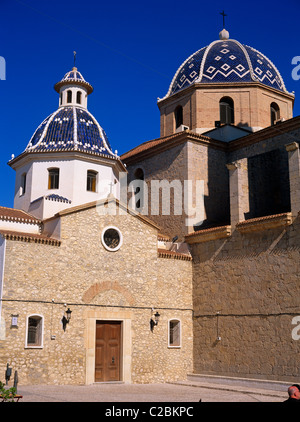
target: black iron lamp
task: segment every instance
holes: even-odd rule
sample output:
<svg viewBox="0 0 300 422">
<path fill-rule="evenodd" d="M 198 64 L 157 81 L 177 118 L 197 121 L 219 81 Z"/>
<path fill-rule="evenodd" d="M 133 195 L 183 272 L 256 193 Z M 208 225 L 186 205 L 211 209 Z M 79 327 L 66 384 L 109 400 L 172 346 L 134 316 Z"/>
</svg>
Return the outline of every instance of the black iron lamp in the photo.
<svg viewBox="0 0 300 422">
<path fill-rule="evenodd" d="M 157 326 L 159 321 L 160 315 L 157 310 L 156 313 L 154 315 L 154 320 L 152 315 L 152 318 L 151 316 L 150 323 L 150 328 L 152 332 L 154 328 L 156 326 Z M 154 309 L 152 309 L 152 312 L 154 312 Z"/>
<path fill-rule="evenodd" d="M 65 332 L 67 324 L 70 322 L 71 316 L 72 311 L 71 311 L 69 307 L 65 312 L 67 314 L 65 315 L 64 315 L 62 319 L 63 329 Z"/>
</svg>

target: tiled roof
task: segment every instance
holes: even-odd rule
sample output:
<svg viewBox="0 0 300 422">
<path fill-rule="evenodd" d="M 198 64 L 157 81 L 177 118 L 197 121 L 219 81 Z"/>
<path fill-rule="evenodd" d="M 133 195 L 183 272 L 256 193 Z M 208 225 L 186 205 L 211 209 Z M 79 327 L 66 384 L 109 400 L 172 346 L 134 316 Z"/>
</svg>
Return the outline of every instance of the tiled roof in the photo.
<svg viewBox="0 0 300 422">
<path fill-rule="evenodd" d="M 37 224 L 41 223 L 41 220 L 39 220 L 33 216 L 21 210 L 10 208 L 8 208 L 0 206 L 0 219 L 5 220 L 17 221 L 21 222 Z"/>
<path fill-rule="evenodd" d="M 165 249 L 162 249 L 158 248 L 158 257 L 163 258 L 167 258 L 183 260 L 191 261 L 192 260 L 192 256 L 187 254 L 179 253 L 174 251 L 170 251 Z"/>
<path fill-rule="evenodd" d="M 83 108 L 74 106 L 61 107 L 45 119 L 36 130 L 33 135 L 25 150 L 27 152 L 70 151 L 76 150 L 86 152 L 97 153 L 102 155 L 116 158 L 117 156 L 113 152 L 105 132 L 91 113 Z"/>
<path fill-rule="evenodd" d="M 73 69 L 65 74 L 61 81 L 57 82 L 54 87 L 57 92 L 59 92 L 60 88 L 68 83 L 68 84 L 72 83 L 73 84 L 84 86 L 87 90 L 88 94 L 92 93 L 93 92 L 93 88 L 83 77 L 76 67 L 73 67 Z"/>
<path fill-rule="evenodd" d="M 147 153 L 154 153 L 158 152 L 163 149 L 167 149 L 183 142 L 188 141 L 202 142 L 206 144 L 208 143 L 212 144 L 216 147 L 225 148 L 224 143 L 220 141 L 213 140 L 209 137 L 191 132 L 191 131 L 186 130 L 181 132 L 164 137 L 151 140 L 141 144 L 140 145 L 125 153 L 119 158 L 126 163 L 135 157 Z"/>
<path fill-rule="evenodd" d="M 206 229 L 200 230 L 190 233 L 185 236 L 185 241 L 188 243 L 199 243 L 217 239 L 230 237 L 231 233 L 231 228 L 230 224 L 225 226 L 219 226 Z"/>
<path fill-rule="evenodd" d="M 50 200 L 60 202 L 67 203 L 71 204 L 72 201 L 60 195 L 54 194 L 50 194 L 46 196 L 45 197 L 46 200 Z"/>
<path fill-rule="evenodd" d="M 46 235 L 36 234 L 26 233 L 13 231 L 9 231 L 0 229 L 0 235 L 2 235 L 5 239 L 10 240 L 39 243 L 52 245 L 53 246 L 58 246 L 62 243 L 59 240 L 45 236 Z"/>
<path fill-rule="evenodd" d="M 291 211 L 286 213 L 282 213 L 278 214 L 259 217 L 247 220 L 237 223 L 236 228 L 241 232 L 248 232 L 264 230 L 272 228 L 282 227 L 286 226 L 291 225 L 293 221 Z"/>
<path fill-rule="evenodd" d="M 168 136 L 151 140 L 140 145 L 125 153 L 120 157 L 125 163 L 129 163 L 139 157 L 145 155 L 150 155 L 158 153 L 162 150 L 172 147 L 178 143 L 192 140 L 190 141 L 198 142 L 221 149 L 225 151 L 230 152 L 240 149 L 246 146 L 254 144 L 263 140 L 269 139 L 300 128 L 300 115 L 287 120 L 252 133 L 247 134 L 242 137 L 227 143 L 213 139 L 207 136 L 196 134 L 188 130 Z"/>
<path fill-rule="evenodd" d="M 170 236 L 166 235 L 162 233 L 158 233 L 158 241 L 169 241 L 171 240 Z"/>
<path fill-rule="evenodd" d="M 282 78 L 278 70 L 272 62 L 264 55 L 255 49 L 251 47 L 244 45 L 233 39 L 222 39 L 213 42 L 206 47 L 200 49 L 187 58 L 177 70 L 171 83 L 167 94 L 163 99 L 168 97 L 185 88 L 195 83 L 220 83 L 245 82 L 258 82 L 283 92 L 287 92 Z"/>
</svg>

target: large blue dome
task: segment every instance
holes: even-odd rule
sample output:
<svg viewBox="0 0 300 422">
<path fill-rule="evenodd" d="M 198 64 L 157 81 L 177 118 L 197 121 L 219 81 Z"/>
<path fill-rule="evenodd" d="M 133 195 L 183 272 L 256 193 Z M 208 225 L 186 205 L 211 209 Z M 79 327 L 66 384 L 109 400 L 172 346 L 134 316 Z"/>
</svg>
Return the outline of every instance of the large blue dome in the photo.
<svg viewBox="0 0 300 422">
<path fill-rule="evenodd" d="M 112 150 L 107 138 L 106 134 L 92 114 L 87 110 L 80 107 L 72 106 L 63 106 L 46 118 L 36 130 L 26 148 L 25 152 L 40 151 L 38 152 L 57 151 L 70 151 L 75 150 L 103 155 L 107 156 L 116 157 Z"/>
<path fill-rule="evenodd" d="M 222 39 L 212 42 L 210 45 L 199 50 L 193 54 L 184 61 L 175 74 L 165 98 L 195 83 L 205 84 L 214 83 L 223 83 L 259 82 L 267 86 L 283 92 L 287 92 L 282 78 L 278 70 L 272 62 L 265 56 L 254 48 L 244 45 L 235 40 L 229 39 Z"/>
</svg>

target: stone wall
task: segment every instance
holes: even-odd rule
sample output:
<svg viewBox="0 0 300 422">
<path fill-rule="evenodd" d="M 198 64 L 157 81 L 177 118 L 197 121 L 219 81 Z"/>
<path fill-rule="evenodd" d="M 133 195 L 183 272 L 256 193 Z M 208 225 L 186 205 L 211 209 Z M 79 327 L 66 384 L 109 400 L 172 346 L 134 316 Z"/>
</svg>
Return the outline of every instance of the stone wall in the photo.
<svg viewBox="0 0 300 422">
<path fill-rule="evenodd" d="M 142 160 L 135 164 L 128 165 L 128 183 L 135 179 L 135 173 L 138 169 L 142 169 L 148 188 L 148 207 L 145 214 L 160 226 L 163 233 L 171 237 L 178 235 L 179 239 L 198 228 L 229 223 L 230 219 L 229 198 L 229 177 L 226 165 L 226 153 L 220 148 L 208 146 L 198 142 L 190 140 Z M 154 215 L 151 211 L 154 197 L 151 188 L 153 181 L 166 181 L 170 184 L 176 180 L 182 188 L 181 202 L 181 214 L 176 215 L 174 211 L 174 190 L 170 189 L 170 215 L 163 215 L 162 208 L 162 202 L 165 196 L 160 195 L 160 210 L 159 215 Z M 197 181 L 203 181 L 203 201 L 196 187 Z M 191 181 L 191 191 L 189 195 L 185 181 Z M 187 202 L 192 206 L 189 212 Z M 195 213 L 195 208 L 203 210 Z"/>
<path fill-rule="evenodd" d="M 220 375 L 298 381 L 300 376 L 299 363 L 299 352 L 300 342 L 292 338 L 292 319 L 300 313 L 299 301 L 300 293 L 299 275 L 300 231 L 300 221 L 298 217 L 291 226 L 265 229 L 244 233 L 234 230 L 231 237 L 191 245 L 194 262 L 193 274 L 194 284 L 194 373 L 218 374 Z"/>
<path fill-rule="evenodd" d="M 176 130 L 175 125 L 174 112 L 177 106 L 181 105 L 183 109 L 183 124 L 187 126 L 198 133 L 202 133 L 215 127 L 215 122 L 220 120 L 220 109 L 219 102 L 223 97 L 228 96 L 234 101 L 234 125 L 242 127 L 251 128 L 255 131 L 267 127 L 271 125 L 271 120 L 270 105 L 274 102 L 280 107 L 280 118 L 289 119 L 293 117 L 293 101 L 291 97 L 280 92 L 261 85 L 248 84 L 244 83 L 241 85 L 233 83 L 229 84 L 225 87 L 217 84 L 204 84 L 196 85 L 181 91 L 166 99 L 158 103 L 160 109 L 161 119 L 161 137 L 173 134 Z"/>
<path fill-rule="evenodd" d="M 128 183 L 135 179 L 135 171 L 140 168 L 144 171 L 144 179 L 148 187 L 148 208 L 144 210 L 145 214 L 153 221 L 160 226 L 163 233 L 172 237 L 178 234 L 181 239 L 183 235 L 188 233 L 188 229 L 185 223 L 186 215 L 182 212 L 178 215 L 174 215 L 174 190 L 169 188 L 170 196 L 170 214 L 162 215 L 162 206 L 165 196 L 163 196 L 162 189 L 160 189 L 159 204 L 159 214 L 155 215 L 152 211 L 152 205 L 155 205 L 156 200 L 151 188 L 154 180 L 160 183 L 164 181 L 171 183 L 176 180 L 182 188 L 182 193 L 181 198 L 182 204 L 181 211 L 183 211 L 184 197 L 183 186 L 183 181 L 188 179 L 187 166 L 187 144 L 185 143 L 169 149 L 160 154 L 156 154 L 139 162 L 137 165 L 128 165 Z"/>
<path fill-rule="evenodd" d="M 192 369 L 192 269 L 190 261 L 159 258 L 157 251 L 157 228 L 130 214 L 113 216 L 97 214 L 96 208 L 87 208 L 74 212 L 61 215 L 61 245 L 57 246 L 27 241 L 6 240 L 6 252 L 1 319 L 5 326 L 0 342 L 0 371 L 4 374 L 7 362 L 18 372 L 20 384 L 81 384 L 93 382 L 95 359 L 95 325 L 97 320 L 113 320 L 122 322 L 123 340 L 121 379 L 125 382 L 141 383 L 170 381 L 184 378 Z M 25 348 L 26 330 L 26 319 L 29 314 L 41 314 L 44 320 L 43 348 Z M 108 225 L 118 226 L 123 235 L 123 245 L 117 252 L 109 252 L 101 245 L 101 232 Z M 174 349 L 168 347 L 168 320 L 178 318 L 182 325 L 182 347 Z M 149 324 L 153 306 L 161 315 L 158 326 L 151 333 Z M 65 304 L 72 309 L 72 317 L 64 332 L 60 323 L 66 309 Z M 11 317 L 18 314 L 18 328 L 11 327 Z"/>
</svg>

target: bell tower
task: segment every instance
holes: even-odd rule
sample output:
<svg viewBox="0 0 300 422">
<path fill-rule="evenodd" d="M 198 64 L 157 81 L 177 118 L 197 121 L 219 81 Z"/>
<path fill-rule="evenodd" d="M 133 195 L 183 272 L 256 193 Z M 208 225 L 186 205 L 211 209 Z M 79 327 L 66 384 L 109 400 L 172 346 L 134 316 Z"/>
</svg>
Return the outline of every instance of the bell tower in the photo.
<svg viewBox="0 0 300 422">
<path fill-rule="evenodd" d="M 87 96 L 93 92 L 93 88 L 83 77 L 75 66 L 53 87 L 59 95 L 59 107 L 39 125 L 30 140 L 24 152 L 8 163 L 16 172 L 14 208 L 23 210 L 42 220 L 51 217 L 61 210 L 106 198 L 110 192 L 118 199 L 120 195 L 120 172 L 127 172 L 116 152 L 113 152 L 105 132 L 93 115 L 87 110 Z"/>
</svg>

